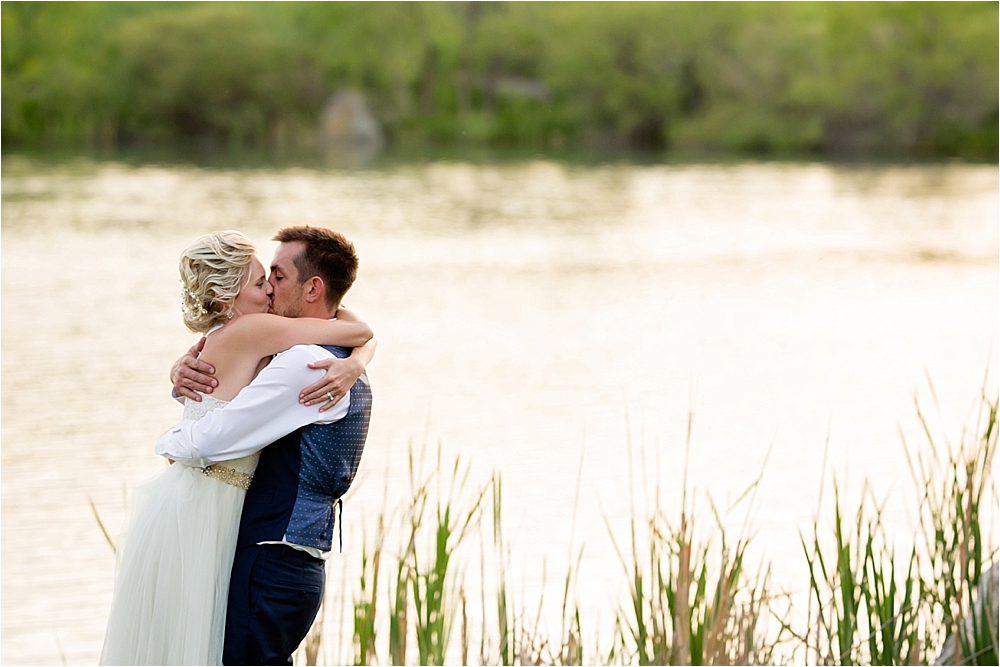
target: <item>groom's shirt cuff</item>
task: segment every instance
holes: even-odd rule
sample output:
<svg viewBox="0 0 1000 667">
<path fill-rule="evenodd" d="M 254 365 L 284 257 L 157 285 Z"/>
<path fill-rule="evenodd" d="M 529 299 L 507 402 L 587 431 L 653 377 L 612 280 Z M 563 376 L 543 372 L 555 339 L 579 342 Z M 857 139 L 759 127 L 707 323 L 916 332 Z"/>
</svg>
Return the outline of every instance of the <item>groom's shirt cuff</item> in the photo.
<svg viewBox="0 0 1000 667">
<path fill-rule="evenodd" d="M 229 404 L 211 411 L 198 420 L 184 420 L 161 437 L 156 446 L 156 453 L 189 466 L 201 467 L 250 455 L 282 437 L 308 424 L 335 422 L 347 415 L 350 404 L 350 392 L 329 410 L 319 413 L 320 402 L 307 407 L 299 403 L 299 391 L 323 377 L 324 370 L 307 368 L 308 363 L 333 357 L 327 350 L 315 345 L 299 345 L 279 354 Z"/>
</svg>

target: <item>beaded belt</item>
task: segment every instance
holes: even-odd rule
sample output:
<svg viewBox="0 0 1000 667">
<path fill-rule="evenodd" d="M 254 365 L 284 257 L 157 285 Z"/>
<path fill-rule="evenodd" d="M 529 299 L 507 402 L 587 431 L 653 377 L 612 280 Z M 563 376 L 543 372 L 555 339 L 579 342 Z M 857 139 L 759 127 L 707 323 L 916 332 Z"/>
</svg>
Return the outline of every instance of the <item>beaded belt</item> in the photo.
<svg viewBox="0 0 1000 667">
<path fill-rule="evenodd" d="M 251 474 L 246 473 L 218 464 L 212 464 L 202 469 L 204 474 L 228 484 L 244 490 L 248 490 L 253 478 Z"/>
</svg>

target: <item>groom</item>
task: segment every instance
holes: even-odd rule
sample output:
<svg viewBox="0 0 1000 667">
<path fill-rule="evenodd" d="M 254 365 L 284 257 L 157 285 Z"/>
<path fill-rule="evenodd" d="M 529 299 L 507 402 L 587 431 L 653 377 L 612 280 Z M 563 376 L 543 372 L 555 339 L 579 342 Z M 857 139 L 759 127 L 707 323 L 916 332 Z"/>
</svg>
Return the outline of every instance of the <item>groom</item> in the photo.
<svg viewBox="0 0 1000 667">
<path fill-rule="evenodd" d="M 293 664 L 291 656 L 308 631 L 322 602 L 325 579 L 324 560 L 331 548 L 336 507 L 354 479 L 365 442 L 370 417 L 371 393 L 364 369 L 374 353 L 374 341 L 350 353 L 346 347 L 296 346 L 278 355 L 229 405 L 212 413 L 209 428 L 203 422 L 182 422 L 159 453 L 188 464 L 207 465 L 213 462 L 212 454 L 232 445 L 232 433 L 242 433 L 243 444 L 263 451 L 245 499 L 229 591 L 223 663 L 227 665 Z M 280 316 L 334 318 L 357 273 L 357 258 L 352 244 L 339 234 L 322 228 L 293 227 L 280 230 L 274 239 L 280 242 L 268 277 L 273 289 L 272 311 Z M 178 394 L 189 395 L 192 388 L 205 389 L 213 380 L 201 372 L 212 370 L 195 357 L 198 345 L 176 363 L 170 375 Z M 309 362 L 313 368 L 335 366 L 325 379 L 302 392 L 308 400 L 332 375 L 334 384 L 351 382 L 344 398 L 327 392 L 323 411 L 301 405 L 300 389 L 316 375 L 306 367 Z M 291 431 L 271 443 L 276 434 Z"/>
</svg>

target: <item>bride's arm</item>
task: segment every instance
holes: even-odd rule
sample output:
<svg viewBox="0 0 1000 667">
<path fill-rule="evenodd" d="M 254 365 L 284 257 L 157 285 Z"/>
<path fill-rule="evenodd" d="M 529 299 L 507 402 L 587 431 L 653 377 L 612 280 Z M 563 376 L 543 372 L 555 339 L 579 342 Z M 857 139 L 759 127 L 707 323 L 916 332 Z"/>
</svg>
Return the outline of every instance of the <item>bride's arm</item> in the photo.
<svg viewBox="0 0 1000 667">
<path fill-rule="evenodd" d="M 377 343 L 374 337 L 363 345 L 354 347 L 349 357 L 342 359 L 336 357 L 308 364 L 311 369 L 325 369 L 328 373 L 319 381 L 314 383 L 300 392 L 299 401 L 307 406 L 317 403 L 324 403 L 320 408 L 321 413 L 332 408 L 345 395 L 364 372 L 374 356 Z M 353 322 L 360 321 L 356 314 L 346 308 L 340 307 L 336 315 L 338 320 Z"/>
<path fill-rule="evenodd" d="M 286 350 L 295 345 L 310 344 L 356 347 L 362 346 L 372 338 L 372 329 L 347 310 L 341 309 L 336 320 L 327 320 L 308 317 L 290 318 L 264 313 L 247 314 L 230 323 L 229 344 L 236 345 L 238 349 L 261 358 Z"/>
<path fill-rule="evenodd" d="M 372 338 L 363 346 L 354 348 L 350 356 L 344 359 L 332 358 L 310 363 L 309 367 L 315 369 L 326 369 L 327 373 L 323 378 L 300 392 L 299 400 L 307 406 L 324 402 L 319 412 L 324 412 L 334 406 L 351 388 L 365 370 L 373 358 L 377 343 L 376 339 Z"/>
<path fill-rule="evenodd" d="M 374 355 L 376 342 L 372 337 L 362 346 L 343 345 L 354 347 L 350 356 L 346 359 L 335 358 L 317 363 L 310 367 L 327 369 L 327 373 L 321 381 L 313 384 L 300 394 L 307 404 L 317 402 L 330 391 L 336 400 L 326 402 L 319 411 L 324 412 L 330 409 L 350 388 L 369 364 Z M 212 366 L 199 359 L 199 354 L 204 345 L 206 339 L 202 338 L 197 344 L 175 362 L 169 373 L 175 397 L 186 397 L 195 401 L 202 401 L 200 393 L 211 393 L 218 383 L 213 376 L 215 371 Z M 344 323 L 360 323 L 356 314 L 344 308 L 340 308 L 337 313 L 337 320 Z"/>
</svg>

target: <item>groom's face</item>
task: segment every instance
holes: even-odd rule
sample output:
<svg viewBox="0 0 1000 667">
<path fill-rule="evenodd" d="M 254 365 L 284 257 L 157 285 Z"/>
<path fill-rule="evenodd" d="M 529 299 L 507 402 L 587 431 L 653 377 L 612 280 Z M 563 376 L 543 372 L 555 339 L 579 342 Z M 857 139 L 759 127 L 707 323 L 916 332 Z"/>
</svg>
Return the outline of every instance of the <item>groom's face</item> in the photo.
<svg viewBox="0 0 1000 667">
<path fill-rule="evenodd" d="M 305 286 L 298 281 L 298 271 L 293 260 L 304 250 L 304 244 L 298 241 L 279 244 L 270 268 L 270 274 L 268 280 L 273 289 L 271 311 L 275 314 L 287 317 L 298 317 L 302 311 Z"/>
</svg>

